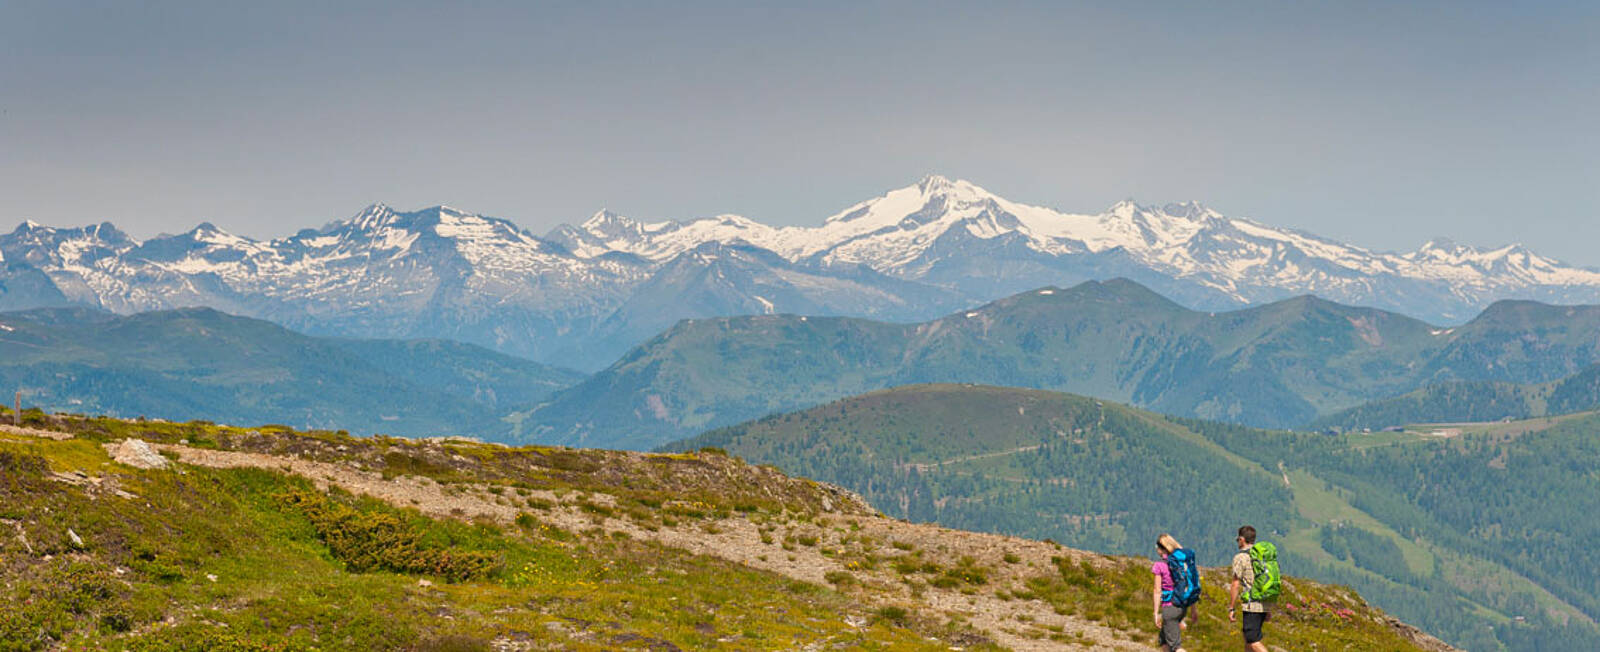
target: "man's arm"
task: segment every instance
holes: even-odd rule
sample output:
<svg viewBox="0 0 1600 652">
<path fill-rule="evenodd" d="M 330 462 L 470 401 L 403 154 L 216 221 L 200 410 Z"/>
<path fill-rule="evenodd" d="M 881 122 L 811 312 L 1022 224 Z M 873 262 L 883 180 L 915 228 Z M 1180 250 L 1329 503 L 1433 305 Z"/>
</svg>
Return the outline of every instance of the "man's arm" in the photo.
<svg viewBox="0 0 1600 652">
<path fill-rule="evenodd" d="M 1229 605 L 1228 610 L 1230 623 L 1235 619 L 1235 609 L 1238 603 L 1238 598 L 1241 587 L 1241 582 L 1239 578 L 1235 577 L 1231 582 L 1229 589 Z"/>
</svg>

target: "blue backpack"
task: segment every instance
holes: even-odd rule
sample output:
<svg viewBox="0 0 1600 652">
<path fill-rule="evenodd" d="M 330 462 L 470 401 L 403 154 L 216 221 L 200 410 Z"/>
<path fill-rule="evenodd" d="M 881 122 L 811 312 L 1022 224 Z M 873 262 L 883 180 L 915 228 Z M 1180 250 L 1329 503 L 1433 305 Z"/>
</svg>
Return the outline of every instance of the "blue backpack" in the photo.
<svg viewBox="0 0 1600 652">
<path fill-rule="evenodd" d="M 1166 562 L 1174 587 L 1169 591 L 1163 591 L 1163 600 L 1177 607 L 1187 607 L 1197 603 L 1202 593 L 1200 577 L 1193 553 L 1189 550 L 1180 548 L 1168 554 Z"/>
</svg>

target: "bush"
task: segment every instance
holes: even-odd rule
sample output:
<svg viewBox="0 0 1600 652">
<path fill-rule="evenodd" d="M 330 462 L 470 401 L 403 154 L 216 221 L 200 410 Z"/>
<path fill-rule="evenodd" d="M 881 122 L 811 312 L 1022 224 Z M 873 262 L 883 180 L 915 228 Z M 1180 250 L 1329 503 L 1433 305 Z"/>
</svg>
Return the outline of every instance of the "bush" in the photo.
<svg viewBox="0 0 1600 652">
<path fill-rule="evenodd" d="M 42 475 L 48 471 L 48 462 L 42 457 L 37 455 L 0 450 L 0 469 L 9 473 L 36 475 Z"/>
<path fill-rule="evenodd" d="M 389 511 L 364 512 L 307 491 L 292 491 L 278 496 L 280 503 L 297 509 L 311 521 L 319 536 L 337 559 L 354 572 L 385 570 L 394 572 L 437 575 L 453 581 L 463 581 L 487 576 L 499 562 L 498 557 L 490 553 L 426 547 L 422 543 L 422 533 L 397 513 Z"/>
<path fill-rule="evenodd" d="M 493 649 L 489 642 L 472 636 L 456 634 L 421 641 L 416 648 L 420 652 L 487 652 Z"/>
</svg>

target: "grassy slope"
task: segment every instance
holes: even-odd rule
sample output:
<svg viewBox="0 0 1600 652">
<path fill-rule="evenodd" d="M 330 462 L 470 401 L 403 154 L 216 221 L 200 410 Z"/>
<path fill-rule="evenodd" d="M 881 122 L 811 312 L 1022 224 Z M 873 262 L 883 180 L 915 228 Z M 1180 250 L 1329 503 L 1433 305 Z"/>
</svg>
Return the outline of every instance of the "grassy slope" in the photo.
<svg viewBox="0 0 1600 652">
<path fill-rule="evenodd" d="M 507 449 L 468 443 L 425 443 L 211 426 L 34 417 L 31 424 L 78 431 L 77 438 L 52 442 L 0 431 L 0 589 L 16 608 L 0 611 L 0 649 L 92 648 L 273 650 L 278 649 L 488 649 L 489 641 L 538 649 L 686 648 L 788 649 L 812 644 L 889 649 L 987 648 L 985 636 L 945 614 L 965 597 L 1003 605 L 1031 605 L 1116 635 L 1106 641 L 1020 615 L 1004 627 L 1024 646 L 1095 648 L 1149 640 L 1146 562 L 1061 551 L 1047 563 L 1017 542 L 1021 556 L 961 548 L 961 538 L 852 512 L 836 501 L 832 519 L 822 518 L 819 506 L 832 490 L 710 454 L 653 456 L 558 449 Z M 1294 606 L 1274 626 L 1275 641 L 1291 648 L 1421 650 L 1406 633 L 1342 589 L 1293 580 L 1286 602 Z M 293 464 L 322 463 L 434 478 L 446 494 L 482 493 L 500 504 L 528 503 L 515 524 L 433 517 L 399 506 L 318 487 L 321 482 L 281 470 Z M 647 540 L 648 532 L 713 533 L 753 522 L 774 555 L 833 554 L 848 572 L 828 573 L 828 588 Z M 223 450 L 276 454 L 259 468 L 221 469 L 182 465 L 173 470 L 142 471 L 111 462 L 98 442 L 130 435 Z M 436 573 L 392 567 L 361 570 L 338 543 L 402 539 L 418 537 L 406 550 L 422 559 L 478 555 L 493 562 L 454 582 Z M 1218 647 L 1236 638 L 1219 609 L 1206 609 L 1189 636 L 1197 650 Z M 537 504 L 550 492 L 589 511 L 593 529 L 559 529 L 560 507 Z M 879 606 L 877 579 L 887 574 L 912 590 L 892 608 Z M 346 509 L 351 518 L 330 523 L 304 501 Z M 621 536 L 618 518 L 635 524 L 635 536 Z"/>
<path fill-rule="evenodd" d="M 406 435 L 465 433 L 492 436 L 507 428 L 497 416 L 542 399 L 556 389 L 576 381 L 575 374 L 466 345 L 433 341 L 348 340 L 307 337 L 263 321 L 235 317 L 202 308 L 117 317 L 84 310 L 47 310 L 0 314 L 0 387 L 25 390 L 29 403 L 77 411 L 183 419 L 203 418 L 232 422 L 284 422 Z"/>
<path fill-rule="evenodd" d="M 1405 493 L 1364 484 L 1354 489 L 1327 481 L 1309 462 L 1329 453 L 1294 454 L 1273 442 L 1272 437 L 1374 452 L 1395 446 L 1434 446 L 1442 440 L 1409 432 L 1342 437 L 1256 432 L 1247 440 L 1213 436 L 1161 416 L 1080 397 L 1031 390 L 962 386 L 914 386 L 876 392 L 807 410 L 714 431 L 674 446 L 715 445 L 747 458 L 852 487 L 888 513 L 955 526 L 1045 537 L 1108 552 L 1142 554 L 1158 531 L 1173 530 L 1215 564 L 1226 558 L 1226 542 L 1241 515 L 1274 531 L 1293 561 L 1308 573 L 1383 592 L 1382 603 L 1415 620 L 1444 627 L 1456 640 L 1479 641 L 1487 626 L 1505 627 L 1529 605 L 1559 620 L 1589 621 L 1582 611 L 1483 548 L 1462 549 L 1418 530 L 1429 516 L 1414 506 L 1380 518 L 1351 503 L 1357 497 L 1406 505 Z M 1360 546 L 1353 556 L 1334 556 L 1323 544 L 1327 536 L 1382 543 Z M 1530 428 L 1500 423 L 1482 430 L 1505 439 L 1526 434 Z M 1053 448 L 1071 454 L 1042 465 L 1026 463 Z M 1211 481 L 1189 484 L 1184 475 L 1192 469 Z M 1492 608 L 1483 601 L 1485 594 L 1499 596 Z M 1123 418 L 1099 419 L 1100 411 Z M 917 474 L 904 470 L 915 462 Z"/>
<path fill-rule="evenodd" d="M 829 590 L 648 543 L 553 530 L 530 519 L 526 531 L 428 518 L 371 501 L 331 494 L 365 512 L 397 514 L 438 548 L 490 552 L 498 562 L 490 575 L 456 584 L 429 573 L 433 586 L 419 586 L 419 573 L 352 572 L 328 549 L 310 520 L 278 499 L 288 491 L 316 491 L 306 478 L 265 470 L 185 468 L 180 472 L 142 472 L 112 464 L 94 440 L 80 439 L 64 442 L 0 441 L 6 525 L 26 534 L 26 546 L 10 532 L 1 540 L 8 596 L 28 605 L 0 616 L 0 649 L 36 649 L 57 640 L 71 647 L 129 646 L 133 649 L 235 645 L 237 649 L 475 649 L 496 636 L 562 648 L 609 649 L 671 643 L 688 649 L 713 647 L 729 636 L 744 646 L 785 647 L 811 641 L 849 641 L 854 647 L 933 648 L 917 632 L 883 621 L 857 630 L 844 622 L 847 615 L 866 611 L 847 597 Z M 100 497 L 17 467 L 37 457 L 47 461 L 51 472 L 82 472 L 108 479 L 138 500 Z M 84 537 L 81 548 L 70 542 L 68 528 Z"/>
</svg>

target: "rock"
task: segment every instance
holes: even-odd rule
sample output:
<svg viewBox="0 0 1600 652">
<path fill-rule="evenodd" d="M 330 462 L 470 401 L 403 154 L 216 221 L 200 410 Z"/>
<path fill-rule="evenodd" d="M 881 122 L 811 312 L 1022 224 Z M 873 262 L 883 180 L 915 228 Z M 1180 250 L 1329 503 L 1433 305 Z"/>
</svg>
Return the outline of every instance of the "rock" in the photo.
<svg viewBox="0 0 1600 652">
<path fill-rule="evenodd" d="M 170 461 L 158 453 L 147 443 L 138 439 L 127 439 L 119 444 L 105 444 L 106 448 L 115 461 L 138 468 L 147 469 L 159 469 L 166 468 L 170 465 Z"/>
<path fill-rule="evenodd" d="M 67 531 L 69 538 L 74 546 L 81 549 L 85 547 L 85 543 L 82 539 L 73 529 L 69 528 Z"/>
<path fill-rule="evenodd" d="M 207 573 L 205 576 L 208 581 L 215 583 L 218 579 L 216 575 Z"/>
<path fill-rule="evenodd" d="M 433 585 L 433 583 L 426 579 L 419 579 L 417 585 L 420 587 L 429 587 Z"/>
</svg>

